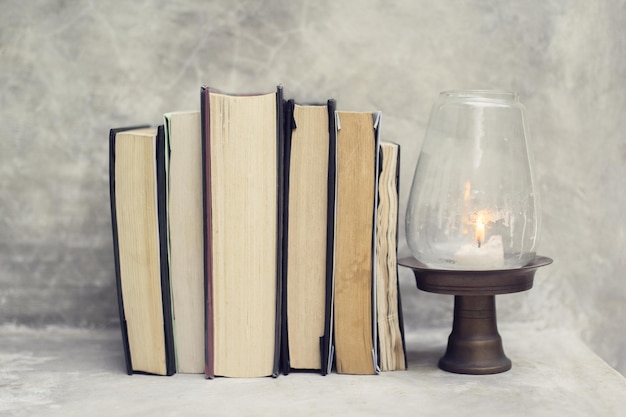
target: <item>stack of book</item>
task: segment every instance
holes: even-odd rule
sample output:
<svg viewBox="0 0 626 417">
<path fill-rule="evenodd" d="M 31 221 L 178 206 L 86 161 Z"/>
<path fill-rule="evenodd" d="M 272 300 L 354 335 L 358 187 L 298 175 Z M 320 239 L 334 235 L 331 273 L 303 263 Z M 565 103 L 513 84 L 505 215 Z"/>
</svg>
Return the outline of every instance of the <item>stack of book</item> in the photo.
<svg viewBox="0 0 626 417">
<path fill-rule="evenodd" d="M 110 191 L 117 290 L 127 372 L 166 375 L 177 373 L 204 373 L 207 378 L 275 376 L 303 369 L 322 373 L 373 374 L 381 371 L 407 369 L 396 257 L 398 213 L 399 145 L 380 140 L 381 112 L 338 112 L 334 99 L 320 105 L 303 105 L 283 98 L 282 86 L 267 94 L 233 95 L 202 87 L 199 111 L 167 113 L 159 127 L 140 126 L 110 130 Z"/>
</svg>

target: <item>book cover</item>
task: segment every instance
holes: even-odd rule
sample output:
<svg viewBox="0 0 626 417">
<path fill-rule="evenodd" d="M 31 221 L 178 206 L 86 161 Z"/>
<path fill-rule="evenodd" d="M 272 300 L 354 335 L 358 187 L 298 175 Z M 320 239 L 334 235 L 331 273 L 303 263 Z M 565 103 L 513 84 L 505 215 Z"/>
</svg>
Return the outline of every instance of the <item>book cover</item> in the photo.
<svg viewBox="0 0 626 417">
<path fill-rule="evenodd" d="M 286 375 L 292 370 L 319 370 L 323 376 L 327 373 L 331 355 L 332 303 L 332 236 L 334 220 L 334 173 L 328 168 L 334 161 L 335 134 L 334 123 L 335 100 L 330 100 L 324 105 L 300 105 L 289 99 L 285 107 L 285 202 L 284 219 L 285 229 L 283 245 L 283 281 L 282 370 Z"/>
<path fill-rule="evenodd" d="M 322 353 L 322 365 L 321 372 L 323 376 L 331 373 L 334 362 L 334 262 L 335 240 L 336 206 L 336 195 L 337 191 L 336 175 L 337 153 L 336 107 L 336 102 L 331 99 L 328 103 L 329 135 L 330 139 L 329 144 L 328 162 L 327 219 L 326 275 L 326 294 L 324 335 L 320 339 L 320 349 Z"/>
<path fill-rule="evenodd" d="M 204 350 L 204 253 L 203 230 L 204 224 L 202 194 L 202 165 L 200 111 L 170 112 L 164 115 L 166 151 L 168 246 L 176 369 L 177 373 L 203 373 L 205 365 Z"/>
<path fill-rule="evenodd" d="M 163 125 L 159 125 L 157 129 L 156 146 L 157 182 L 158 210 L 158 215 L 160 263 L 161 289 L 162 308 L 164 327 L 167 375 L 171 375 L 175 373 L 176 366 L 175 361 L 173 326 L 171 313 L 172 309 L 171 304 L 170 279 L 167 234 L 167 190 L 166 159 L 165 134 Z"/>
<path fill-rule="evenodd" d="M 282 276 L 283 170 L 283 107 L 282 86 L 273 93 L 247 96 L 223 94 L 204 86 L 201 91 L 201 107 L 204 166 L 203 182 L 205 227 L 204 236 L 205 245 L 206 353 L 206 377 L 218 376 L 245 377 L 279 375 Z"/>
<path fill-rule="evenodd" d="M 373 374 L 377 373 L 377 346 L 375 266 L 376 262 L 375 253 L 376 235 L 378 154 L 379 132 L 381 113 L 338 112 L 336 113 L 337 145 L 336 174 L 336 208 L 335 231 L 334 272 L 334 339 L 336 368 L 338 373 L 358 374 Z"/>
<path fill-rule="evenodd" d="M 111 129 L 109 133 L 109 182 L 110 202 L 112 233 L 115 270 L 116 290 L 118 301 L 118 312 L 119 316 L 126 370 L 129 375 L 133 373 L 128 340 L 128 332 L 124 309 L 120 270 L 119 257 L 118 236 L 116 206 L 115 183 L 115 137 L 118 132 L 123 131 L 145 128 L 150 127 L 147 125 L 138 125 L 136 126 L 117 128 Z"/>
<path fill-rule="evenodd" d="M 175 371 L 171 317 L 170 313 L 169 274 L 167 258 L 165 202 L 165 155 L 164 136 L 162 128 L 149 130 L 141 127 L 111 129 L 109 137 L 109 159 L 110 193 L 116 284 L 122 339 L 127 373 L 142 372 L 172 375 Z M 144 136 L 143 144 L 134 145 L 129 138 L 124 138 L 121 145 L 117 141 L 119 135 L 127 132 L 136 133 Z M 142 345 L 146 333 L 155 341 L 154 350 Z M 138 252 L 139 246 L 151 249 Z M 152 196 L 151 201 L 141 199 L 146 196 Z"/>
</svg>

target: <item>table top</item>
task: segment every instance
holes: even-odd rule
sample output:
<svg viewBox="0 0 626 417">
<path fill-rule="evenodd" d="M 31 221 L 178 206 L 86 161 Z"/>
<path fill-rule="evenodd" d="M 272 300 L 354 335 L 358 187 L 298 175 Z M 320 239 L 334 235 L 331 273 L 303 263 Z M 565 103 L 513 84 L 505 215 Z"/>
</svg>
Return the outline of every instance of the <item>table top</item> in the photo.
<svg viewBox="0 0 626 417">
<path fill-rule="evenodd" d="M 558 330 L 533 330 L 530 325 L 501 326 L 505 351 L 513 363 L 513 369 L 502 374 L 479 376 L 451 374 L 437 368 L 438 358 L 444 353 L 449 329 L 422 329 L 407 333 L 408 370 L 382 373 L 374 376 L 328 375 L 323 377 L 313 373 L 294 373 L 276 378 L 240 379 L 218 378 L 206 381 L 202 375 L 177 374 L 171 377 L 125 374 L 120 332 L 116 330 L 88 330 L 53 328 L 36 330 L 11 326 L 0 327 L 0 414 L 4 416 L 142 416 L 146 415 L 173 416 L 219 415 L 286 416 L 448 415 L 463 416 L 609 416 L 626 415 L 626 379 L 598 357 L 574 333 Z"/>
</svg>

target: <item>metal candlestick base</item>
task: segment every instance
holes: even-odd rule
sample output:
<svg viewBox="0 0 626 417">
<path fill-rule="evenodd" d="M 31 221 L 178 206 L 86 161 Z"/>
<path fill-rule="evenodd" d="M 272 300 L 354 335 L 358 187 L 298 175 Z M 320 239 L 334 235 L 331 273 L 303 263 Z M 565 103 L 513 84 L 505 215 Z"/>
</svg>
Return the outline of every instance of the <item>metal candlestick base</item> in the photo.
<svg viewBox="0 0 626 417">
<path fill-rule="evenodd" d="M 502 341 L 497 329 L 495 295 L 525 291 L 532 288 L 534 275 L 538 268 L 552 263 L 552 259 L 538 255 L 530 264 L 521 268 L 504 270 L 468 271 L 433 269 L 411 257 L 401 259 L 398 263 L 413 270 L 418 289 L 429 292 L 455 295 L 454 318 L 452 331 L 449 337 L 446 353 L 439 361 L 439 367 L 446 371 L 465 374 L 493 374 L 508 371 L 511 367 L 511 362 L 504 353 Z"/>
<path fill-rule="evenodd" d="M 444 370 L 456 373 L 483 374 L 490 374 L 504 372 L 511 368 L 511 361 L 505 356 L 502 344 L 502 340 L 497 329 L 495 303 L 495 295 L 485 296 L 455 296 L 453 330 L 449 337 L 446 353 L 439 361 L 439 367 Z"/>
</svg>

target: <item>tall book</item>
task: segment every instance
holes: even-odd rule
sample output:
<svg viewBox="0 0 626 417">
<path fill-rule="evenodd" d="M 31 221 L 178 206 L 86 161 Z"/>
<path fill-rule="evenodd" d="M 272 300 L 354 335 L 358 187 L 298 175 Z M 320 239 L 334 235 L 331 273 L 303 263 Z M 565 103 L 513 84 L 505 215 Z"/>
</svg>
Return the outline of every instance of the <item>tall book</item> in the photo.
<svg viewBox="0 0 626 417">
<path fill-rule="evenodd" d="M 171 376 L 175 371 L 172 330 L 166 233 L 167 223 L 165 213 L 165 155 L 164 132 L 162 126 L 158 130 L 150 128 L 136 129 L 113 129 L 110 133 L 110 191 L 115 267 L 119 310 L 126 364 L 128 374 L 139 372 Z"/>
<path fill-rule="evenodd" d="M 336 156 L 336 203 L 334 269 L 334 336 L 336 367 L 338 373 L 357 374 L 375 374 L 377 370 L 377 339 L 374 272 L 375 271 L 376 211 L 375 197 L 377 192 L 379 126 L 381 113 L 336 112 L 337 143 Z"/>
<path fill-rule="evenodd" d="M 379 367 L 381 371 L 401 370 L 406 369 L 406 353 L 404 341 L 404 332 L 403 319 L 398 277 L 397 253 L 398 225 L 400 149 L 399 145 L 381 141 L 379 151 L 379 166 L 376 231 L 376 268 L 375 272 L 378 348 Z"/>
<path fill-rule="evenodd" d="M 285 211 L 283 304 L 282 365 L 283 373 L 288 374 L 292 369 L 303 370 L 320 370 L 322 375 L 328 374 L 332 359 L 332 270 L 335 186 L 334 181 L 334 168 L 336 133 L 334 124 L 335 100 L 330 100 L 324 105 L 300 105 L 289 99 L 285 107 Z"/>
<path fill-rule="evenodd" d="M 205 365 L 204 342 L 204 252 L 203 229 L 204 225 L 202 191 L 202 153 L 200 112 L 196 111 L 168 113 L 164 115 L 167 165 L 167 209 L 170 279 L 174 342 L 176 361 L 176 371 L 180 373 L 203 373 Z"/>
<path fill-rule="evenodd" d="M 219 93 L 204 86 L 201 91 L 201 107 L 204 166 L 205 266 L 206 328 L 206 376 L 250 377 L 277 376 L 279 371 L 281 302 L 283 198 L 283 109 L 282 87 L 269 94 L 238 96 Z"/>
</svg>

